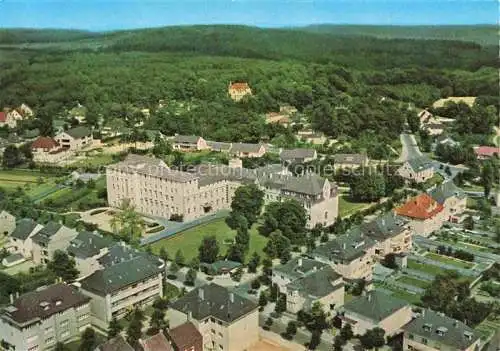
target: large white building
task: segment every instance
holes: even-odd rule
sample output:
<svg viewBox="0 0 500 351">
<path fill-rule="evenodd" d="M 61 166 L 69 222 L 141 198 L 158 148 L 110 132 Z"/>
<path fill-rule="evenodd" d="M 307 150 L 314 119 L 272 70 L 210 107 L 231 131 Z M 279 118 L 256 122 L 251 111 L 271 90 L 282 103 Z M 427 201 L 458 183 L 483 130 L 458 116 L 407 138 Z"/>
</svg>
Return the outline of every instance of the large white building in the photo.
<svg viewBox="0 0 500 351">
<path fill-rule="evenodd" d="M 290 198 L 294 198 L 302 203 L 308 215 L 308 226 L 312 227 L 317 224 L 330 225 L 334 223 L 338 215 L 338 197 L 336 185 L 331 183 L 326 179 L 313 174 L 295 177 L 278 164 L 256 169 L 246 169 L 239 166 L 234 167 L 219 165 L 201 165 L 188 172 L 174 170 L 168 167 L 163 161 L 153 158 L 135 155 L 129 155 L 125 161 L 107 167 L 107 181 L 108 201 L 111 206 L 119 207 L 126 198 L 140 213 L 169 218 L 173 215 L 180 215 L 185 220 L 192 220 L 220 210 L 229 208 L 236 189 L 243 184 L 257 184 L 265 193 L 266 203 Z"/>
</svg>

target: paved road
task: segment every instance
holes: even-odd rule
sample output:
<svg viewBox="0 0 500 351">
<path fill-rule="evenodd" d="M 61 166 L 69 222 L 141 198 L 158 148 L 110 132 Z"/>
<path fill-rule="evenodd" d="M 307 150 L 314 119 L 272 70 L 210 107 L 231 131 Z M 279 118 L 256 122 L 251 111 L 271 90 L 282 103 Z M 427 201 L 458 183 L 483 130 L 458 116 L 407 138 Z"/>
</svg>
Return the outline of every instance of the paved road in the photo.
<svg viewBox="0 0 500 351">
<path fill-rule="evenodd" d="M 404 162 L 410 159 L 418 158 L 423 156 L 419 148 L 414 136 L 411 134 L 407 134 L 403 133 L 399 136 L 402 144 L 402 152 L 397 162 Z"/>
</svg>

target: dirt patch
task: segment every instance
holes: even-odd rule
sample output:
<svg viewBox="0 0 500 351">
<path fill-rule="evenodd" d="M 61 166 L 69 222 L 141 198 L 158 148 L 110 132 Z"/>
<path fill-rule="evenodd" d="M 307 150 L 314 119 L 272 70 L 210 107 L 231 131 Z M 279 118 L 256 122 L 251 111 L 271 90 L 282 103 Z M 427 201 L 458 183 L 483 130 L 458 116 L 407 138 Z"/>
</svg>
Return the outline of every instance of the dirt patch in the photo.
<svg viewBox="0 0 500 351">
<path fill-rule="evenodd" d="M 290 351 L 290 349 L 284 347 L 270 340 L 266 339 L 260 339 L 258 343 L 249 348 L 249 351 Z"/>
</svg>

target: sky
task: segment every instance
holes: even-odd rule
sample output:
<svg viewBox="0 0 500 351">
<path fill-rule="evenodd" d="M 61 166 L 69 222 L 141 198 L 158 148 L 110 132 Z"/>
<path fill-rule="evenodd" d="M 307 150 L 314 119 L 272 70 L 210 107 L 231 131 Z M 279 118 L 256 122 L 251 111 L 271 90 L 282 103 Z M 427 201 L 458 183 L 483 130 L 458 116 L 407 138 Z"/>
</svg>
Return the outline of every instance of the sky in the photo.
<svg viewBox="0 0 500 351">
<path fill-rule="evenodd" d="M 394 25 L 448 25 L 471 24 L 496 24 L 499 16 L 499 0 L 141 0 L 0 0 L 0 28 L 64 28 L 92 30 L 96 31 L 193 24 L 241 24 L 268 27 L 300 26 L 312 24 L 365 24 Z"/>
</svg>

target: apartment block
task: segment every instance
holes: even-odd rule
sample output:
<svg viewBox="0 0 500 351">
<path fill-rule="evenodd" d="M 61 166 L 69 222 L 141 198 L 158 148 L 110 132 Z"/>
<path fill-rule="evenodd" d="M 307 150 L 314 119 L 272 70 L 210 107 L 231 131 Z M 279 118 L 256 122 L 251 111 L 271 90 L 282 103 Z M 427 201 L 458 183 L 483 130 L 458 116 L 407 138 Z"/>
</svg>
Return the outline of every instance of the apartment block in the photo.
<svg viewBox="0 0 500 351">
<path fill-rule="evenodd" d="M 97 270 L 103 268 L 100 262 L 101 258 L 109 253 L 109 249 L 113 246 L 118 244 L 107 237 L 105 237 L 99 234 L 86 231 L 79 233 L 70 243 L 66 251 L 70 256 L 74 258 L 76 265 L 76 267 L 80 273 L 79 277 L 82 278 L 87 276 L 93 273 Z"/>
<path fill-rule="evenodd" d="M 259 340 L 259 317 L 257 304 L 239 295 L 232 293 L 226 288 L 212 283 L 192 290 L 171 304 L 167 312 L 167 316 L 170 322 L 170 327 L 175 328 L 190 321 L 203 337 L 203 351 L 224 351 L 242 351 L 248 349 Z"/>
<path fill-rule="evenodd" d="M 146 306 L 150 304 L 158 297 L 163 296 L 163 282 L 165 274 L 165 263 L 156 257 L 133 249 L 122 243 L 117 243 L 109 249 L 107 253 L 98 259 L 99 268 L 91 274 L 79 281 L 81 292 L 92 299 L 91 303 L 92 323 L 101 329 L 106 330 L 113 317 L 120 318 L 124 316 L 133 308 Z"/>
<path fill-rule="evenodd" d="M 313 174 L 295 177 L 278 165 L 273 165 L 256 169 L 245 169 L 240 166 L 200 165 L 187 172 L 170 169 L 162 160 L 136 155 L 129 155 L 125 161 L 109 166 L 106 173 L 107 179 L 108 202 L 111 206 L 119 207 L 126 198 L 140 212 L 147 215 L 169 218 L 173 215 L 180 215 L 187 221 L 229 208 L 236 189 L 243 184 L 257 184 L 265 193 L 265 202 L 278 201 L 292 197 L 302 203 L 308 214 L 308 226 L 313 227 L 319 223 L 326 226 L 334 223 L 338 215 L 338 200 L 337 187 L 326 179 Z"/>
<path fill-rule="evenodd" d="M 410 252 L 412 247 L 412 231 L 410 221 L 406 218 L 399 216 L 392 212 L 388 212 L 378 217 L 374 220 L 368 223 L 362 224 L 362 230 L 365 235 L 376 241 L 375 254 L 378 258 L 382 258 L 386 255 L 390 253 L 396 254 Z"/>
<path fill-rule="evenodd" d="M 5 308 L 0 316 L 0 337 L 8 345 L 7 350 L 39 351 L 53 349 L 57 342 L 67 343 L 78 339 L 81 333 L 91 325 L 90 310 L 90 298 L 80 293 L 74 286 L 63 284 L 54 284 L 23 295 L 17 299 L 9 306 Z"/>
<path fill-rule="evenodd" d="M 24 218 L 17 221 L 14 229 L 9 237 L 8 250 L 13 253 L 17 253 L 22 255 L 26 258 L 32 258 L 33 246 L 32 237 L 41 230 L 43 226 L 37 223 L 32 219 L 28 218 Z"/>
</svg>

